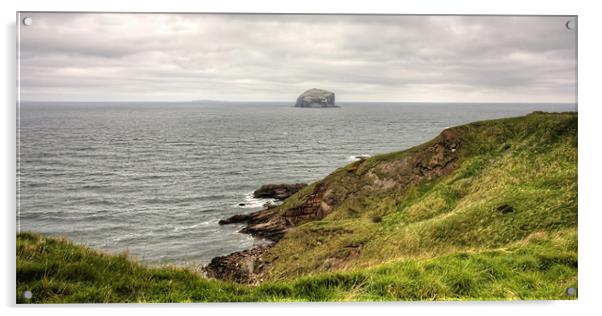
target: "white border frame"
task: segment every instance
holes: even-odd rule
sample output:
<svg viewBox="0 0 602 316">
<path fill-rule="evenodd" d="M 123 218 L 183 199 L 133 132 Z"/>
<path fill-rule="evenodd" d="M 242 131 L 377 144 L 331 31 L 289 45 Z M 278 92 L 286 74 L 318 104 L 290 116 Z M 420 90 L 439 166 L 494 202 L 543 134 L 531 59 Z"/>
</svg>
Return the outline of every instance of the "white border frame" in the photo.
<svg viewBox="0 0 602 316">
<path fill-rule="evenodd" d="M 400 313 L 481 315 L 485 312 L 494 315 L 506 315 L 510 313 L 531 313 L 551 315 L 569 315 L 586 313 L 591 309 L 599 310 L 597 299 L 601 279 L 599 269 L 602 256 L 599 251 L 597 241 L 601 238 L 602 213 L 595 198 L 599 190 L 600 168 L 597 160 L 601 152 L 598 135 L 602 135 L 597 127 L 602 116 L 599 92 L 601 44 L 598 38 L 602 17 L 595 1 L 557 0 L 542 1 L 508 0 L 499 2 L 462 0 L 450 1 L 441 0 L 406 2 L 398 2 L 383 0 L 360 1 L 329 0 L 297 0 L 293 1 L 259 0 L 254 1 L 230 0 L 195 2 L 188 0 L 102 0 L 92 1 L 58 0 L 51 1 L 37 0 L 5 1 L 1 2 L 5 40 L 2 52 L 5 72 L 0 86 L 5 97 L 2 109 L 3 131 L 1 139 L 3 151 L 2 161 L 1 199 L 4 203 L 2 236 L 3 240 L 1 267 L 3 281 L 0 287 L 0 298 L 4 312 L 24 314 L 36 314 L 79 315 L 82 311 L 78 308 L 86 308 L 86 313 L 101 315 L 109 311 L 104 308 L 111 308 L 110 312 L 132 313 L 131 308 L 142 308 L 144 313 L 160 315 L 166 312 L 165 307 L 177 308 L 177 312 L 188 314 L 233 312 L 239 314 L 263 315 L 267 314 L 298 314 L 315 313 L 317 308 L 326 313 L 366 314 L 376 309 L 378 313 Z M 185 304 L 131 305 L 117 304 L 85 306 L 41 306 L 29 307 L 15 306 L 15 244 L 16 174 L 16 91 L 15 11 L 26 11 L 197 12 L 300 13 L 455 14 L 579 15 L 579 38 L 578 57 L 581 68 L 578 75 L 579 115 L 579 232 L 580 241 L 579 254 L 579 300 L 573 301 L 477 302 L 411 302 L 391 303 L 233 304 Z"/>
</svg>

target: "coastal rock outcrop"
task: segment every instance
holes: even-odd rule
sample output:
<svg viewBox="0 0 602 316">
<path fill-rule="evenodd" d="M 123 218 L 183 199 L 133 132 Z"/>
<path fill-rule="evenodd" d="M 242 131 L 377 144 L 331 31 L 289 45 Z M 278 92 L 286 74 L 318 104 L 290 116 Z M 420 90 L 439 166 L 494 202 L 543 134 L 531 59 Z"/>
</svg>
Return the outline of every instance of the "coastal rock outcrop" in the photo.
<svg viewBox="0 0 602 316">
<path fill-rule="evenodd" d="M 212 259 L 210 263 L 202 269 L 206 273 L 207 277 L 232 281 L 240 283 L 253 284 L 261 281 L 260 277 L 267 264 L 261 259 L 261 255 L 265 253 L 271 246 L 268 245 L 264 245 L 241 251 L 235 252 L 225 256 L 219 256 Z"/>
<path fill-rule="evenodd" d="M 277 243 L 293 228 L 303 223 L 323 219 L 344 201 L 357 192 L 369 193 L 391 191 L 401 192 L 411 185 L 434 180 L 455 170 L 464 141 L 454 129 L 444 131 L 432 141 L 410 152 L 405 153 L 398 158 L 385 160 L 364 169 L 359 169 L 371 158 L 365 157 L 330 175 L 329 178 L 337 178 L 336 182 L 323 180 L 317 183 L 293 204 L 287 204 L 246 214 L 235 215 L 227 219 L 219 221 L 220 225 L 240 223 L 247 224 L 239 231 Z M 254 283 L 263 273 L 249 268 L 259 260 L 264 260 L 267 249 L 260 253 L 254 248 L 248 252 L 237 252 L 224 257 L 218 257 L 219 261 L 213 264 L 215 271 L 223 271 L 215 274 L 216 278 L 232 280 L 244 283 Z M 289 190 L 300 190 L 306 184 L 295 184 L 291 185 L 264 185 L 253 194 L 257 197 L 284 197 Z M 337 264 L 330 262 L 329 266 L 335 267 L 358 256 L 354 255 L 336 259 Z M 373 218 L 373 222 L 378 222 L 383 219 Z"/>
<path fill-rule="evenodd" d="M 518 216 L 530 212 L 544 218 L 551 212 L 559 219 L 568 211 L 572 217 L 557 224 L 572 230 L 576 225 L 576 187 L 569 183 L 563 192 L 558 194 L 559 211 L 545 207 L 536 210 L 525 208 L 520 194 L 515 197 L 513 188 L 504 187 L 507 193 L 501 200 L 496 197 L 502 189 L 497 184 L 490 188 L 491 181 L 503 175 L 505 183 L 533 185 L 516 178 L 513 174 L 506 176 L 497 171 L 500 167 L 507 171 L 514 170 L 515 163 L 524 163 L 524 155 L 531 152 L 528 146 L 545 146 L 550 149 L 562 146 L 571 149 L 563 158 L 572 160 L 565 165 L 573 171 L 565 176 L 568 184 L 576 173 L 577 115 L 534 114 L 528 117 L 479 122 L 445 129 L 434 139 L 406 150 L 357 160 L 337 169 L 322 180 L 316 181 L 275 207 L 227 219 L 222 223 L 245 223 L 240 232 L 270 239 L 274 244 L 265 250 L 252 249 L 217 258 L 211 265 L 213 277 L 244 283 L 281 280 L 319 273 L 364 268 L 399 258 L 431 256 L 433 249 L 436 256 L 448 254 L 449 244 L 453 245 L 452 251 L 482 246 L 483 236 L 497 242 L 513 244 L 526 237 L 523 228 L 538 235 L 541 230 L 552 229 L 551 234 L 557 235 L 556 226 L 545 226 Z M 524 220 L 522 227 L 509 237 L 499 237 L 497 232 L 510 221 Z M 523 169 L 535 178 L 546 172 L 547 163 L 541 163 L 536 171 L 531 171 L 528 165 Z M 571 208 L 566 208 L 565 193 L 572 192 Z M 484 192 L 495 198 L 483 202 L 473 198 L 483 196 Z M 500 165 L 499 158 L 510 159 L 511 163 Z M 398 214 L 403 206 L 403 220 Z M 541 189 L 550 192 L 546 186 Z"/>
<path fill-rule="evenodd" d="M 267 208 L 262 210 L 247 214 L 243 214 L 235 215 L 227 219 L 218 221 L 218 224 L 223 225 L 243 223 L 248 224 L 239 232 L 242 233 L 249 234 L 255 237 L 261 237 L 275 242 L 282 238 L 286 232 L 292 225 L 292 223 L 282 216 L 279 213 L 276 208 Z"/>
<path fill-rule="evenodd" d="M 314 108 L 320 108 L 337 107 L 335 104 L 335 94 L 332 92 L 320 89 L 313 88 L 304 92 L 298 97 L 296 102 L 295 107 Z"/>
<path fill-rule="evenodd" d="M 294 184 L 267 184 L 262 186 L 258 189 L 253 192 L 253 196 L 256 198 L 272 198 L 280 200 L 283 200 L 289 197 L 307 185 L 306 183 L 296 183 Z"/>
<path fill-rule="evenodd" d="M 295 221 L 280 214 L 278 210 L 278 205 L 270 201 L 263 205 L 264 209 L 254 212 L 246 214 L 238 214 L 225 219 L 220 220 L 217 224 L 221 225 L 238 224 L 243 223 L 247 225 L 239 232 L 254 236 L 267 239 L 275 242 L 282 238 L 287 230 L 294 225 Z M 308 185 L 305 183 L 296 183 L 294 184 L 267 184 L 262 186 L 253 193 L 254 197 L 259 198 L 272 198 L 280 200 L 284 200 Z"/>
</svg>

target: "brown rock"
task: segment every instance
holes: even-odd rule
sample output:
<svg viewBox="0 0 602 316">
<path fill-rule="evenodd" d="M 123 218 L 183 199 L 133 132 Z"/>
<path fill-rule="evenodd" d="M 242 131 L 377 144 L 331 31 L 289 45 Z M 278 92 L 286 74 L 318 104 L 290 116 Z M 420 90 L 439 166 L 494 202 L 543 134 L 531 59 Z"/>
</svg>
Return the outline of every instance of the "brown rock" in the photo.
<svg viewBox="0 0 602 316">
<path fill-rule="evenodd" d="M 238 214 L 240 215 L 235 215 L 229 218 L 224 220 L 221 220 L 217 223 L 220 225 L 225 225 L 230 224 L 247 222 L 249 220 L 250 216 L 249 214 Z"/>
<path fill-rule="evenodd" d="M 272 246 L 268 245 L 266 246 L 258 246 L 254 248 L 236 252 L 230 254 L 225 256 L 220 256 L 213 258 L 209 264 L 202 268 L 205 273 L 206 273 L 207 277 L 232 281 L 240 283 L 250 283 L 254 284 L 259 282 L 261 274 L 265 269 L 266 265 L 261 259 L 261 255 L 267 251 Z"/>
<path fill-rule="evenodd" d="M 278 210 L 275 208 L 269 208 L 247 214 L 235 215 L 227 219 L 218 221 L 220 225 L 239 223 L 248 223 L 240 232 L 242 233 L 249 234 L 253 236 L 268 239 L 272 241 L 277 241 L 283 237 L 285 233 L 292 225 L 292 223 L 279 214 Z"/>
<path fill-rule="evenodd" d="M 262 186 L 258 189 L 253 192 L 254 198 L 273 198 L 283 200 L 289 197 L 307 185 L 306 183 L 297 183 L 295 184 L 267 184 Z"/>
</svg>

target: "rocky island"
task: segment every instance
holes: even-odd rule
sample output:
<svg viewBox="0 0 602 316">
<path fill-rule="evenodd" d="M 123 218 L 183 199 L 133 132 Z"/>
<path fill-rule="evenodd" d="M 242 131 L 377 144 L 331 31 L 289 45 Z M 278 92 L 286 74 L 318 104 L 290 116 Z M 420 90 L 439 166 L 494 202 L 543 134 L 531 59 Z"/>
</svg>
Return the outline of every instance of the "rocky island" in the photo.
<svg viewBox="0 0 602 316">
<path fill-rule="evenodd" d="M 339 107 L 335 105 L 335 94 L 332 92 L 320 89 L 313 88 L 302 93 L 297 99 L 296 103 L 294 107 L 313 108 L 328 108 Z"/>
</svg>

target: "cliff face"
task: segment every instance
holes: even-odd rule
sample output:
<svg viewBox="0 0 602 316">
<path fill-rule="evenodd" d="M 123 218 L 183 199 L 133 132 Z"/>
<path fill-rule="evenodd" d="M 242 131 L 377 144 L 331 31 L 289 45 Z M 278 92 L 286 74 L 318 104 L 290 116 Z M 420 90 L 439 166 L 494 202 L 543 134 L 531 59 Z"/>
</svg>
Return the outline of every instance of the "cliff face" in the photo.
<svg viewBox="0 0 602 316">
<path fill-rule="evenodd" d="M 404 151 L 375 156 L 355 162 L 337 170 L 325 178 L 302 189 L 276 208 L 252 213 L 243 232 L 271 239 L 277 243 L 253 257 L 254 263 L 244 267 L 253 267 L 247 280 L 283 279 L 321 272 L 369 267 L 400 258 L 423 258 L 436 257 L 459 251 L 484 251 L 520 242 L 534 234 L 577 230 L 577 114 L 535 113 L 524 117 L 474 123 L 447 129 L 432 141 Z"/>
<path fill-rule="evenodd" d="M 306 91 L 298 97 L 296 102 L 295 107 L 318 108 L 337 107 L 335 104 L 335 94 L 332 92 L 324 90 L 314 88 Z"/>
</svg>

